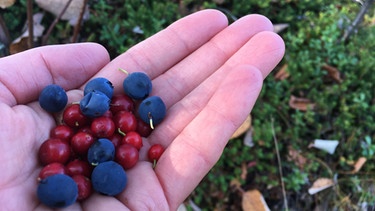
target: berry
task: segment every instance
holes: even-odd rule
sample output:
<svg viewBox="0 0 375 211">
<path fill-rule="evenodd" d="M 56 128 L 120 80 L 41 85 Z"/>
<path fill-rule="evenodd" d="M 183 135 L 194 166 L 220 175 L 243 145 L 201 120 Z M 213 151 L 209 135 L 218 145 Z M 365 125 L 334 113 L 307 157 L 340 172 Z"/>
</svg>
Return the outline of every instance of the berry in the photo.
<svg viewBox="0 0 375 211">
<path fill-rule="evenodd" d="M 98 165 L 100 163 L 113 160 L 115 155 L 115 148 L 111 141 L 105 138 L 101 138 L 94 142 L 89 149 L 88 152 L 87 158 L 89 163 L 94 166 Z"/>
<path fill-rule="evenodd" d="M 137 119 L 137 130 L 135 131 L 139 132 L 137 133 L 143 137 L 147 137 L 151 134 L 152 130 L 152 128 L 150 126 L 149 122 L 145 123 L 143 120 L 139 119 Z"/>
<path fill-rule="evenodd" d="M 71 150 L 69 145 L 68 143 L 61 140 L 60 139 L 50 138 L 43 142 L 39 149 L 38 154 L 40 162 L 44 165 L 45 165 L 56 162 L 64 164 L 69 160 L 71 154 Z"/>
<path fill-rule="evenodd" d="M 110 102 L 110 98 L 109 98 L 103 93 L 99 91 L 92 91 L 85 95 L 80 102 L 80 108 L 82 113 L 86 116 L 93 118 L 101 116 L 107 111 L 109 110 Z"/>
<path fill-rule="evenodd" d="M 82 160 L 76 159 L 74 160 L 69 162 L 66 166 L 66 174 L 70 176 L 78 175 L 82 175 L 87 177 L 91 177 L 90 176 L 92 172 L 92 166 L 87 162 Z"/>
<path fill-rule="evenodd" d="M 115 114 L 120 111 L 127 111 L 132 112 L 135 110 L 135 106 L 133 100 L 128 96 L 124 94 L 117 94 L 119 95 L 114 95 L 111 100 L 110 109 L 111 110 L 113 114 Z"/>
<path fill-rule="evenodd" d="M 166 107 L 163 101 L 160 97 L 156 96 L 151 96 L 142 101 L 138 109 L 138 113 L 140 117 L 145 123 L 149 123 L 151 128 L 153 129 L 154 125 L 156 125 L 160 123 L 164 118 L 166 114 Z"/>
<path fill-rule="evenodd" d="M 67 170 L 63 164 L 54 162 L 56 163 L 51 163 L 43 167 L 41 171 L 39 172 L 38 181 L 42 180 L 49 176 L 57 174 L 67 174 Z"/>
<path fill-rule="evenodd" d="M 39 103 L 42 108 L 48 112 L 54 113 L 57 112 L 62 111 L 65 107 L 67 105 L 68 99 L 67 95 L 64 89 L 58 85 L 52 84 L 47 86 L 41 91 L 41 92 L 39 96 Z"/>
<path fill-rule="evenodd" d="M 78 189 L 78 195 L 77 199 L 78 201 L 82 201 L 88 198 L 93 192 L 93 190 L 92 185 L 90 179 L 82 175 L 75 175 L 71 178 L 76 182 Z"/>
<path fill-rule="evenodd" d="M 162 145 L 158 144 L 153 144 L 155 145 L 152 145 L 149 149 L 147 154 L 148 156 L 149 161 L 153 162 L 155 167 L 156 162 L 159 160 L 159 159 L 164 151 L 164 147 Z"/>
<path fill-rule="evenodd" d="M 67 207 L 73 204 L 76 200 L 78 196 L 78 188 L 76 183 L 71 177 L 64 174 L 55 174 L 44 179 L 39 182 L 37 190 L 37 196 L 40 201 L 44 204 L 52 208 L 62 208 Z"/>
<path fill-rule="evenodd" d="M 82 128 L 90 123 L 90 119 L 83 114 L 80 109 L 80 105 L 78 104 L 72 104 L 66 108 L 63 113 L 63 122 L 67 125 L 72 128 Z"/>
<path fill-rule="evenodd" d="M 95 141 L 94 137 L 90 134 L 86 132 L 77 132 L 72 138 L 70 144 L 73 152 L 77 153 L 77 154 L 82 156 L 86 156 L 88 151 L 91 146 Z"/>
<path fill-rule="evenodd" d="M 70 140 L 73 136 L 74 134 L 74 130 L 66 125 L 57 125 L 57 126 L 53 128 L 50 132 L 50 138 L 57 138 L 62 140 L 66 142 L 70 142 Z"/>
<path fill-rule="evenodd" d="M 134 114 L 127 111 L 121 111 L 117 113 L 116 113 L 113 119 L 114 119 L 115 124 L 117 129 L 119 129 L 121 132 L 126 133 L 132 131 L 136 131 L 137 127 L 137 120 Z"/>
<path fill-rule="evenodd" d="M 115 124 L 112 119 L 108 117 L 103 116 L 94 119 L 91 124 L 91 130 L 96 137 L 102 138 L 106 138 L 110 137 L 114 134 L 115 130 Z"/>
<path fill-rule="evenodd" d="M 124 79 L 123 84 L 123 88 L 125 93 L 130 97 L 136 100 L 140 100 L 144 99 L 149 96 L 152 90 L 152 83 L 148 75 L 142 72 L 135 72 L 128 74 L 128 76 Z"/>
<path fill-rule="evenodd" d="M 112 98 L 113 94 L 114 88 L 112 84 L 109 80 L 105 78 L 99 77 L 100 78 L 95 78 L 91 80 L 85 85 L 84 90 L 84 95 L 86 95 L 91 92 L 95 91 L 99 91 L 103 93 L 110 99 Z"/>
<path fill-rule="evenodd" d="M 120 193 L 125 189 L 127 182 L 127 176 L 125 170 L 117 163 L 113 161 L 108 161 L 106 162 L 100 163 L 99 165 L 95 167 L 91 176 L 92 185 L 94 190 L 100 193 L 111 196 L 114 196 Z"/>
<path fill-rule="evenodd" d="M 139 158 L 139 151 L 132 145 L 128 144 L 125 144 L 121 145 L 117 148 L 115 158 L 117 163 L 119 163 L 125 170 L 128 169 L 132 168 L 138 162 Z"/>
<path fill-rule="evenodd" d="M 126 134 L 122 139 L 121 144 L 128 144 L 132 145 L 139 151 L 143 145 L 142 141 L 142 137 L 136 132 L 135 131 L 131 131 L 127 133 Z"/>
<path fill-rule="evenodd" d="M 116 149 L 118 146 L 119 146 L 123 137 L 123 136 L 118 133 L 114 133 L 109 139 L 114 145 Z"/>
</svg>

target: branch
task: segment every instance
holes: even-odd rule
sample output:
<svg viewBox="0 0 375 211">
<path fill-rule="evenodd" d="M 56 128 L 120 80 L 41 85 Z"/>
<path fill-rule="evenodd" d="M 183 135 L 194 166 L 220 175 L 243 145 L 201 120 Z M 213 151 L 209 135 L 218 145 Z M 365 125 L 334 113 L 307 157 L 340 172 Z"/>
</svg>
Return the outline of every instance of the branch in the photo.
<svg viewBox="0 0 375 211">
<path fill-rule="evenodd" d="M 341 42 L 346 42 L 351 35 L 362 21 L 363 21 L 364 16 L 367 12 L 371 6 L 374 1 L 375 0 L 366 0 L 362 6 L 361 9 L 357 15 L 354 21 L 349 25 L 344 34 L 341 40 Z"/>
<path fill-rule="evenodd" d="M 88 0 L 84 0 L 82 9 L 78 20 L 74 28 L 74 31 L 73 36 L 71 42 L 75 43 L 76 41 L 77 43 L 79 33 L 81 28 L 81 26 L 83 23 L 83 18 Z"/>
<path fill-rule="evenodd" d="M 33 17 L 33 1 L 31 0 L 27 0 L 27 11 L 28 29 L 28 49 L 33 48 L 34 44 L 34 38 L 33 28 L 34 24 Z"/>
</svg>

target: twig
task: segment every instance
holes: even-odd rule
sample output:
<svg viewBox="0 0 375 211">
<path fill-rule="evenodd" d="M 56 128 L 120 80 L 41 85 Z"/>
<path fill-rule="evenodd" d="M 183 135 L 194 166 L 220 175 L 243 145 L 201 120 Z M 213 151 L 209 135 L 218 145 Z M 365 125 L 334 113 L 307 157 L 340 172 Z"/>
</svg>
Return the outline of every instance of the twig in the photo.
<svg viewBox="0 0 375 211">
<path fill-rule="evenodd" d="M 81 10 L 79 18 L 74 28 L 74 31 L 71 42 L 75 43 L 76 41 L 77 43 L 79 32 L 80 32 L 81 26 L 83 23 L 83 18 L 88 0 L 84 0 L 82 10 Z"/>
<path fill-rule="evenodd" d="M 289 210 L 288 205 L 288 203 L 285 189 L 285 185 L 283 179 L 283 175 L 282 171 L 281 160 L 279 152 L 278 143 L 275 132 L 274 125 L 274 120 L 272 117 L 271 122 L 272 122 L 271 125 L 272 133 L 274 141 L 276 152 L 278 163 L 279 170 L 279 174 L 281 182 L 283 197 L 284 201 L 284 205 L 286 210 L 287 211 Z"/>
<path fill-rule="evenodd" d="M 53 22 L 48 29 L 46 34 L 43 37 L 42 41 L 42 45 L 46 45 L 47 43 L 47 41 L 53 29 L 67 9 L 72 1 L 73 0 L 69 0 L 59 15 L 55 18 Z"/>
<path fill-rule="evenodd" d="M 358 26 L 362 21 L 364 16 L 367 12 L 371 6 L 374 1 L 375 0 L 366 0 L 361 7 L 361 9 L 354 20 L 347 28 L 341 40 L 341 42 L 346 42 L 351 35 Z"/>
<path fill-rule="evenodd" d="M 11 41 L 9 40 L 11 39 L 10 36 L 9 31 L 1 14 L 0 15 L 0 42 L 7 46 L 8 46 Z"/>
<path fill-rule="evenodd" d="M 33 18 L 33 1 L 31 0 L 27 0 L 27 11 L 28 29 L 28 49 L 33 48 L 34 44 L 34 39 L 33 27 L 34 23 Z"/>
</svg>

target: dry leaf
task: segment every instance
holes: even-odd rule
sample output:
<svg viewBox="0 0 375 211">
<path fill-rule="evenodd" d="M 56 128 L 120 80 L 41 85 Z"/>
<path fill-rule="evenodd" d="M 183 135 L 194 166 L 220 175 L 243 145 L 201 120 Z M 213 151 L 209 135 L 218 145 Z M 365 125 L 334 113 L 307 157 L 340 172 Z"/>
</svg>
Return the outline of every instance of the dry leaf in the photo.
<svg viewBox="0 0 375 211">
<path fill-rule="evenodd" d="M 323 190 L 333 186 L 334 185 L 334 181 L 332 179 L 326 178 L 319 178 L 313 183 L 312 187 L 308 189 L 309 194 L 312 195 L 317 193 Z"/>
<path fill-rule="evenodd" d="M 301 169 L 303 169 L 307 162 L 307 159 L 303 156 L 296 150 L 291 147 L 288 147 L 288 161 L 292 161 Z"/>
<path fill-rule="evenodd" d="M 331 66 L 327 64 L 326 64 L 322 66 L 322 70 L 323 69 L 327 71 L 329 76 L 334 80 L 339 83 L 343 82 L 342 81 L 341 74 L 339 70 L 335 67 Z"/>
<path fill-rule="evenodd" d="M 309 147 L 314 147 L 321 150 L 328 152 L 330 154 L 334 154 L 335 150 L 339 143 L 339 141 L 335 140 L 326 140 L 316 139 L 315 138 L 314 143 L 310 144 Z"/>
<path fill-rule="evenodd" d="M 11 6 L 15 3 L 15 0 L 0 0 L 0 6 L 3 10 L 4 9 Z"/>
<path fill-rule="evenodd" d="M 73 0 L 69 5 L 65 12 L 60 19 L 64 20 L 68 20 L 71 25 L 76 25 L 76 22 L 77 23 L 83 7 L 85 6 L 85 12 L 83 18 L 85 20 L 87 20 L 89 16 L 89 11 L 87 5 L 82 5 L 84 4 L 84 0 Z M 59 16 L 67 4 L 69 0 L 36 0 L 36 2 L 40 8 L 41 8 L 49 12 L 50 12 L 56 16 Z"/>
<path fill-rule="evenodd" d="M 279 33 L 289 27 L 289 24 L 281 23 L 283 24 L 275 24 L 273 25 L 274 29 L 275 34 L 276 33 Z"/>
<path fill-rule="evenodd" d="M 366 162 L 368 160 L 364 157 L 360 157 L 354 165 L 354 169 L 353 169 L 352 173 L 357 173 L 363 166 Z"/>
<path fill-rule="evenodd" d="M 287 69 L 288 65 L 286 64 L 284 64 L 275 75 L 276 76 L 274 76 L 276 80 L 284 80 L 290 76 L 289 72 L 287 72 Z"/>
<path fill-rule="evenodd" d="M 310 101 L 309 99 L 305 98 L 299 98 L 295 96 L 291 95 L 290 99 L 289 100 L 289 105 L 291 108 L 303 111 L 306 111 L 310 109 L 314 109 L 315 105 L 315 104 Z"/>
<path fill-rule="evenodd" d="M 232 136 L 231 139 L 232 139 L 236 138 L 240 136 L 250 129 L 251 127 L 251 115 L 249 115 L 243 123 L 235 132 Z"/>
<path fill-rule="evenodd" d="M 268 211 L 270 210 L 265 201 L 261 193 L 257 190 L 249 190 L 251 191 L 247 191 L 243 194 L 242 201 L 242 209 L 245 211 Z"/>
</svg>

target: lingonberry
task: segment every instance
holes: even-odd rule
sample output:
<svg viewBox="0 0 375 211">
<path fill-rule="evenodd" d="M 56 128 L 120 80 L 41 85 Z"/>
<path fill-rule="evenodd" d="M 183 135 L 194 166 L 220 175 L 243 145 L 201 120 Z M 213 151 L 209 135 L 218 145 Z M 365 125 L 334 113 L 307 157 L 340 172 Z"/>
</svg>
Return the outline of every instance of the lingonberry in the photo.
<svg viewBox="0 0 375 211">
<path fill-rule="evenodd" d="M 85 161 L 78 159 L 74 159 L 66 164 L 65 168 L 66 170 L 66 174 L 70 176 L 78 175 L 82 175 L 86 177 L 90 177 L 91 174 L 93 169 L 91 165 L 86 161 Z"/>
<path fill-rule="evenodd" d="M 54 174 L 56 175 L 49 176 L 39 182 L 37 190 L 37 196 L 40 202 L 52 208 L 64 208 L 73 204 L 76 200 L 78 196 L 78 187 L 76 183 L 70 176 L 63 174 Z"/>
<path fill-rule="evenodd" d="M 164 151 L 164 147 L 162 145 L 158 144 L 153 144 L 155 145 L 152 145 L 149 149 L 147 154 L 148 156 L 149 161 L 154 163 L 154 167 L 156 163 L 159 159 L 163 153 Z"/>
<path fill-rule="evenodd" d="M 139 159 L 139 151 L 133 145 L 127 144 L 122 144 L 124 145 L 120 145 L 116 150 L 115 161 L 121 165 L 125 170 L 128 169 L 133 168 L 131 167 L 135 166 Z"/>
<path fill-rule="evenodd" d="M 75 182 L 77 184 L 78 190 L 78 194 L 77 201 L 82 201 L 88 198 L 93 192 L 93 190 L 91 182 L 89 178 L 85 176 L 81 175 L 76 175 L 72 176 L 72 178 Z"/>
<path fill-rule="evenodd" d="M 57 174 L 67 174 L 67 170 L 65 166 L 63 164 L 55 162 L 56 163 L 51 163 L 43 167 L 39 173 L 38 177 L 38 181 L 42 180 L 49 176 Z"/>
<path fill-rule="evenodd" d="M 81 128 L 87 125 L 89 125 L 90 121 L 90 119 L 81 112 L 79 104 L 71 104 L 64 110 L 63 115 L 63 122 L 70 127 L 75 128 Z"/>
<path fill-rule="evenodd" d="M 122 192 L 125 188 L 127 184 L 127 176 L 125 170 L 117 163 L 113 161 L 109 161 L 101 163 L 99 165 L 95 167 L 92 173 L 91 178 L 93 189 L 98 192 L 106 195 L 113 196 L 114 196 Z"/>
<path fill-rule="evenodd" d="M 91 124 L 91 130 L 96 137 L 101 138 L 108 138 L 112 136 L 114 134 L 115 130 L 115 124 L 112 119 L 108 117 L 103 116 L 94 119 Z"/>
<path fill-rule="evenodd" d="M 119 146 L 123 137 L 123 136 L 118 133 L 114 133 L 111 137 L 108 138 L 113 144 L 115 147 L 116 148 Z"/>
<path fill-rule="evenodd" d="M 94 137 L 90 134 L 85 132 L 77 132 L 71 139 L 71 140 L 70 144 L 73 151 L 74 152 L 78 155 L 82 156 L 86 156 L 89 148 L 95 141 Z"/>
<path fill-rule="evenodd" d="M 134 131 L 129 131 L 131 132 L 126 133 L 126 135 L 122 138 L 121 145 L 125 144 L 129 144 L 134 146 L 137 150 L 140 150 L 143 145 L 142 138 L 138 133 Z"/>
<path fill-rule="evenodd" d="M 68 99 L 67 95 L 64 89 L 60 86 L 55 84 L 51 84 L 51 85 L 46 86 L 41 92 L 39 96 L 39 103 L 42 108 L 48 112 L 55 113 L 53 112 L 58 112 L 64 109 L 65 106 L 67 105 Z"/>
<path fill-rule="evenodd" d="M 118 95 L 114 95 L 111 100 L 110 109 L 111 110 L 113 114 L 115 114 L 120 111 L 125 111 L 134 112 L 135 108 L 135 106 L 133 100 L 128 96 L 124 94 L 116 94 Z"/>
<path fill-rule="evenodd" d="M 71 150 L 69 144 L 59 139 L 54 138 L 50 138 L 48 139 L 42 143 L 39 149 L 38 154 L 39 159 L 43 166 L 44 165 L 45 165 L 56 162 L 64 164 L 69 160 L 71 154 Z"/>
<path fill-rule="evenodd" d="M 137 119 L 137 130 L 135 131 L 139 132 L 137 133 L 143 137 L 147 137 L 151 134 L 152 130 L 152 128 L 151 128 L 149 123 L 150 122 L 146 123 L 140 119 Z"/>
<path fill-rule="evenodd" d="M 136 131 L 137 127 L 137 120 L 134 114 L 130 112 L 126 111 L 121 111 L 117 113 L 116 113 L 113 119 L 115 123 L 117 130 L 118 128 L 121 132 L 126 133 L 132 131 Z"/>
<path fill-rule="evenodd" d="M 69 143 L 71 138 L 72 138 L 74 134 L 74 130 L 70 127 L 66 125 L 57 125 L 57 126 L 53 128 L 50 132 L 50 138 L 57 138 Z"/>
</svg>

